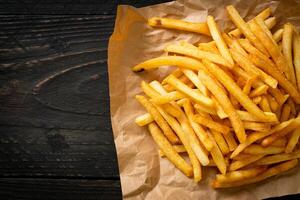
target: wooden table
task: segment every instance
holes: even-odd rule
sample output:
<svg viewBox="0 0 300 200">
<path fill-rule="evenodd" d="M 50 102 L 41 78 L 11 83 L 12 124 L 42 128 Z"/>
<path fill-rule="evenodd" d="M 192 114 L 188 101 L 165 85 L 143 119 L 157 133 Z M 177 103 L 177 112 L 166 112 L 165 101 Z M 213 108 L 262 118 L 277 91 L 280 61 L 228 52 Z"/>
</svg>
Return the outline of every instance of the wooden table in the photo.
<svg viewBox="0 0 300 200">
<path fill-rule="evenodd" d="M 61 1 L 39 0 L 13 1 L 0 1 L 0 199 L 121 199 L 121 192 L 118 168 L 110 120 L 107 68 L 107 50 L 108 40 L 113 31 L 116 9 L 117 4 L 129 4 L 138 7 L 165 2 L 161 0 L 143 1 L 82 0 L 59 2 Z M 295 195 L 291 199 L 299 197 Z"/>
</svg>

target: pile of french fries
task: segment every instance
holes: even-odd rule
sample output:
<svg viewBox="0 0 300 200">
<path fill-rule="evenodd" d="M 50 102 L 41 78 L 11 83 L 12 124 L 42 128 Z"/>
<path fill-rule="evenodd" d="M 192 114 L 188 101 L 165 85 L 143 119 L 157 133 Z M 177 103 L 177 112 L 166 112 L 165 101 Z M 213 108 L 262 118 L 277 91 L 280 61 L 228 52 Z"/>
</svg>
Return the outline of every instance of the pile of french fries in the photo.
<svg viewBox="0 0 300 200">
<path fill-rule="evenodd" d="M 146 109 L 147 113 L 137 117 L 135 121 L 138 126 L 147 126 L 151 135 L 158 146 L 160 156 L 165 157 L 187 176 L 192 177 L 198 183 L 202 178 L 202 166 L 217 168 L 219 172 L 211 185 L 215 188 L 221 188 L 234 187 L 261 181 L 273 176 L 283 173 L 295 167 L 300 156 L 300 149 L 298 144 L 300 133 L 300 117 L 298 113 L 300 101 L 300 37 L 295 27 L 287 22 L 280 30 L 272 31 L 276 23 L 276 18 L 271 16 L 271 9 L 267 8 L 246 23 L 234 6 L 230 5 L 226 7 L 229 17 L 237 28 L 227 33 L 221 32 L 213 16 L 208 16 L 206 23 L 195 23 L 174 19 L 153 17 L 147 21 L 151 27 L 165 28 L 204 34 L 213 38 L 210 42 L 193 44 L 183 41 L 165 47 L 166 55 L 148 60 L 133 67 L 133 72 L 138 72 L 156 69 L 161 66 L 176 66 L 177 68 L 164 78 L 161 82 L 154 80 L 149 83 L 142 81 L 141 87 L 146 96 L 136 95 L 137 101 Z"/>
</svg>

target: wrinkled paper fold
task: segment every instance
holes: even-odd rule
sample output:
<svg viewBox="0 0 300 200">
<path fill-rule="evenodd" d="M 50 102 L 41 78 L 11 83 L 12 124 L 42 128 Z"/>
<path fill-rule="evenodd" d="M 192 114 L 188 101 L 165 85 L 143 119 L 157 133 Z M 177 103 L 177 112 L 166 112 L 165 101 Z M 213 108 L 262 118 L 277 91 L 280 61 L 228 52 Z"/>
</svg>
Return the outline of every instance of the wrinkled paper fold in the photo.
<svg viewBox="0 0 300 200">
<path fill-rule="evenodd" d="M 234 27 L 228 17 L 225 9 L 226 5 L 233 4 L 244 18 L 248 20 L 267 7 L 271 7 L 278 21 L 275 29 L 288 21 L 300 28 L 300 2 L 293 1 L 243 0 L 238 1 L 222 0 L 211 1 L 207 0 L 193 0 L 170 2 L 137 9 L 129 6 L 118 6 L 114 31 L 109 41 L 108 60 L 111 118 L 115 143 L 117 152 L 123 197 L 125 199 L 169 199 L 173 200 L 180 199 L 259 199 L 290 194 L 300 193 L 300 172 L 299 168 L 279 177 L 275 177 L 258 184 L 232 189 L 213 190 L 210 185 L 216 170 L 212 168 L 203 168 L 203 180 L 198 184 L 194 183 L 193 179 L 186 177 L 166 159 L 159 157 L 157 147 L 153 141 L 146 127 L 138 127 L 134 122 L 134 118 L 146 112 L 135 99 L 135 95 L 141 93 L 140 84 L 141 80 L 151 81 L 155 79 L 160 80 L 167 74 L 170 69 L 163 68 L 149 72 L 133 73 L 131 67 L 145 60 L 163 55 L 163 48 L 169 43 L 182 40 L 186 40 L 193 43 L 199 41 L 209 41 L 208 37 L 196 34 L 163 29 L 154 29 L 148 26 L 146 22 L 148 18 L 156 16 L 188 20 L 194 22 L 204 22 L 208 14 L 214 16 L 222 30 L 229 30 Z"/>
</svg>

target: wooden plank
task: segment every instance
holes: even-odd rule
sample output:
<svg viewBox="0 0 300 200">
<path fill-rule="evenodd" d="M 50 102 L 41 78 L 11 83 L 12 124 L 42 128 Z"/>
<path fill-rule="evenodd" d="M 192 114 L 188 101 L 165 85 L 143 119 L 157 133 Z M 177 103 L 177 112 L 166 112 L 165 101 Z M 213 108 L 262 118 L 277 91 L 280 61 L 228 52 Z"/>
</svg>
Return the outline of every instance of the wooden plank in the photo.
<svg viewBox="0 0 300 200">
<path fill-rule="evenodd" d="M 0 104 L 0 177 L 68 177 L 97 178 L 119 178 L 117 162 L 113 140 L 110 120 L 107 72 L 107 45 L 109 37 L 113 30 L 114 16 L 106 15 L 97 16 L 93 15 L 89 16 L 74 15 L 70 16 L 21 16 L 17 15 L 11 18 L 0 18 L 0 42 Z"/>
<path fill-rule="evenodd" d="M 95 0 L 67 0 L 63 1 L 57 0 L 28 0 L 24 1 L 14 0 L 8 1 L 0 1 L 0 14 L 111 14 L 115 12 L 117 5 L 122 4 L 129 4 L 136 7 L 140 7 L 171 1 L 169 0 L 153 0 L 149 1 L 143 0 L 136 1 L 124 0 L 107 0 L 103 1 Z"/>
<path fill-rule="evenodd" d="M 117 200 L 121 199 L 121 194 L 120 185 L 119 181 L 115 180 L 77 180 L 55 179 L 27 179 L 23 178 L 15 179 L 0 178 L 0 193 L 1 199 L 14 199 L 23 200 L 44 199 L 55 200 L 62 199 L 66 200 L 83 199 L 95 200 L 104 199 Z"/>
</svg>

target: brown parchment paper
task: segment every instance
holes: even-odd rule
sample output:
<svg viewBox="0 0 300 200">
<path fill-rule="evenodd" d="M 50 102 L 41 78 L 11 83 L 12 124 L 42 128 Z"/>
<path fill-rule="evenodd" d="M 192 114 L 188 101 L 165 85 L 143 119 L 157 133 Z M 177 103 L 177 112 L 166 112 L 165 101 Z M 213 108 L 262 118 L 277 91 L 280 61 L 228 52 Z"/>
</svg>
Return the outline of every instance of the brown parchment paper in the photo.
<svg viewBox="0 0 300 200">
<path fill-rule="evenodd" d="M 170 69 L 162 68 L 151 72 L 133 73 L 130 68 L 136 64 L 151 58 L 163 55 L 163 49 L 166 44 L 176 41 L 185 40 L 192 42 L 203 41 L 208 41 L 207 37 L 195 34 L 163 29 L 154 29 L 146 25 L 146 19 L 155 16 L 168 17 L 197 22 L 205 21 L 207 14 L 215 16 L 218 23 L 224 31 L 233 27 L 226 13 L 225 5 L 233 4 L 244 18 L 249 19 L 265 8 L 270 6 L 278 20 L 276 28 L 289 20 L 300 29 L 300 1 L 239 0 L 218 0 L 214 1 L 206 0 L 189 0 L 185 1 L 175 1 L 137 9 L 129 6 L 118 6 L 114 31 L 109 42 L 108 60 L 111 118 L 115 143 L 117 152 L 123 197 L 125 199 L 169 199 L 173 200 L 206 199 L 259 199 L 296 193 L 300 193 L 300 172 L 298 168 L 282 176 L 272 178 L 259 184 L 232 189 L 215 190 L 211 188 L 210 183 L 216 171 L 204 168 L 203 173 L 204 179 L 198 184 L 194 183 L 193 179 L 187 178 L 165 158 L 159 158 L 157 147 L 145 127 L 139 127 L 134 123 L 134 119 L 146 111 L 136 102 L 134 95 L 141 93 L 140 84 L 141 80 L 150 81 L 154 79 L 161 80 Z"/>
</svg>

